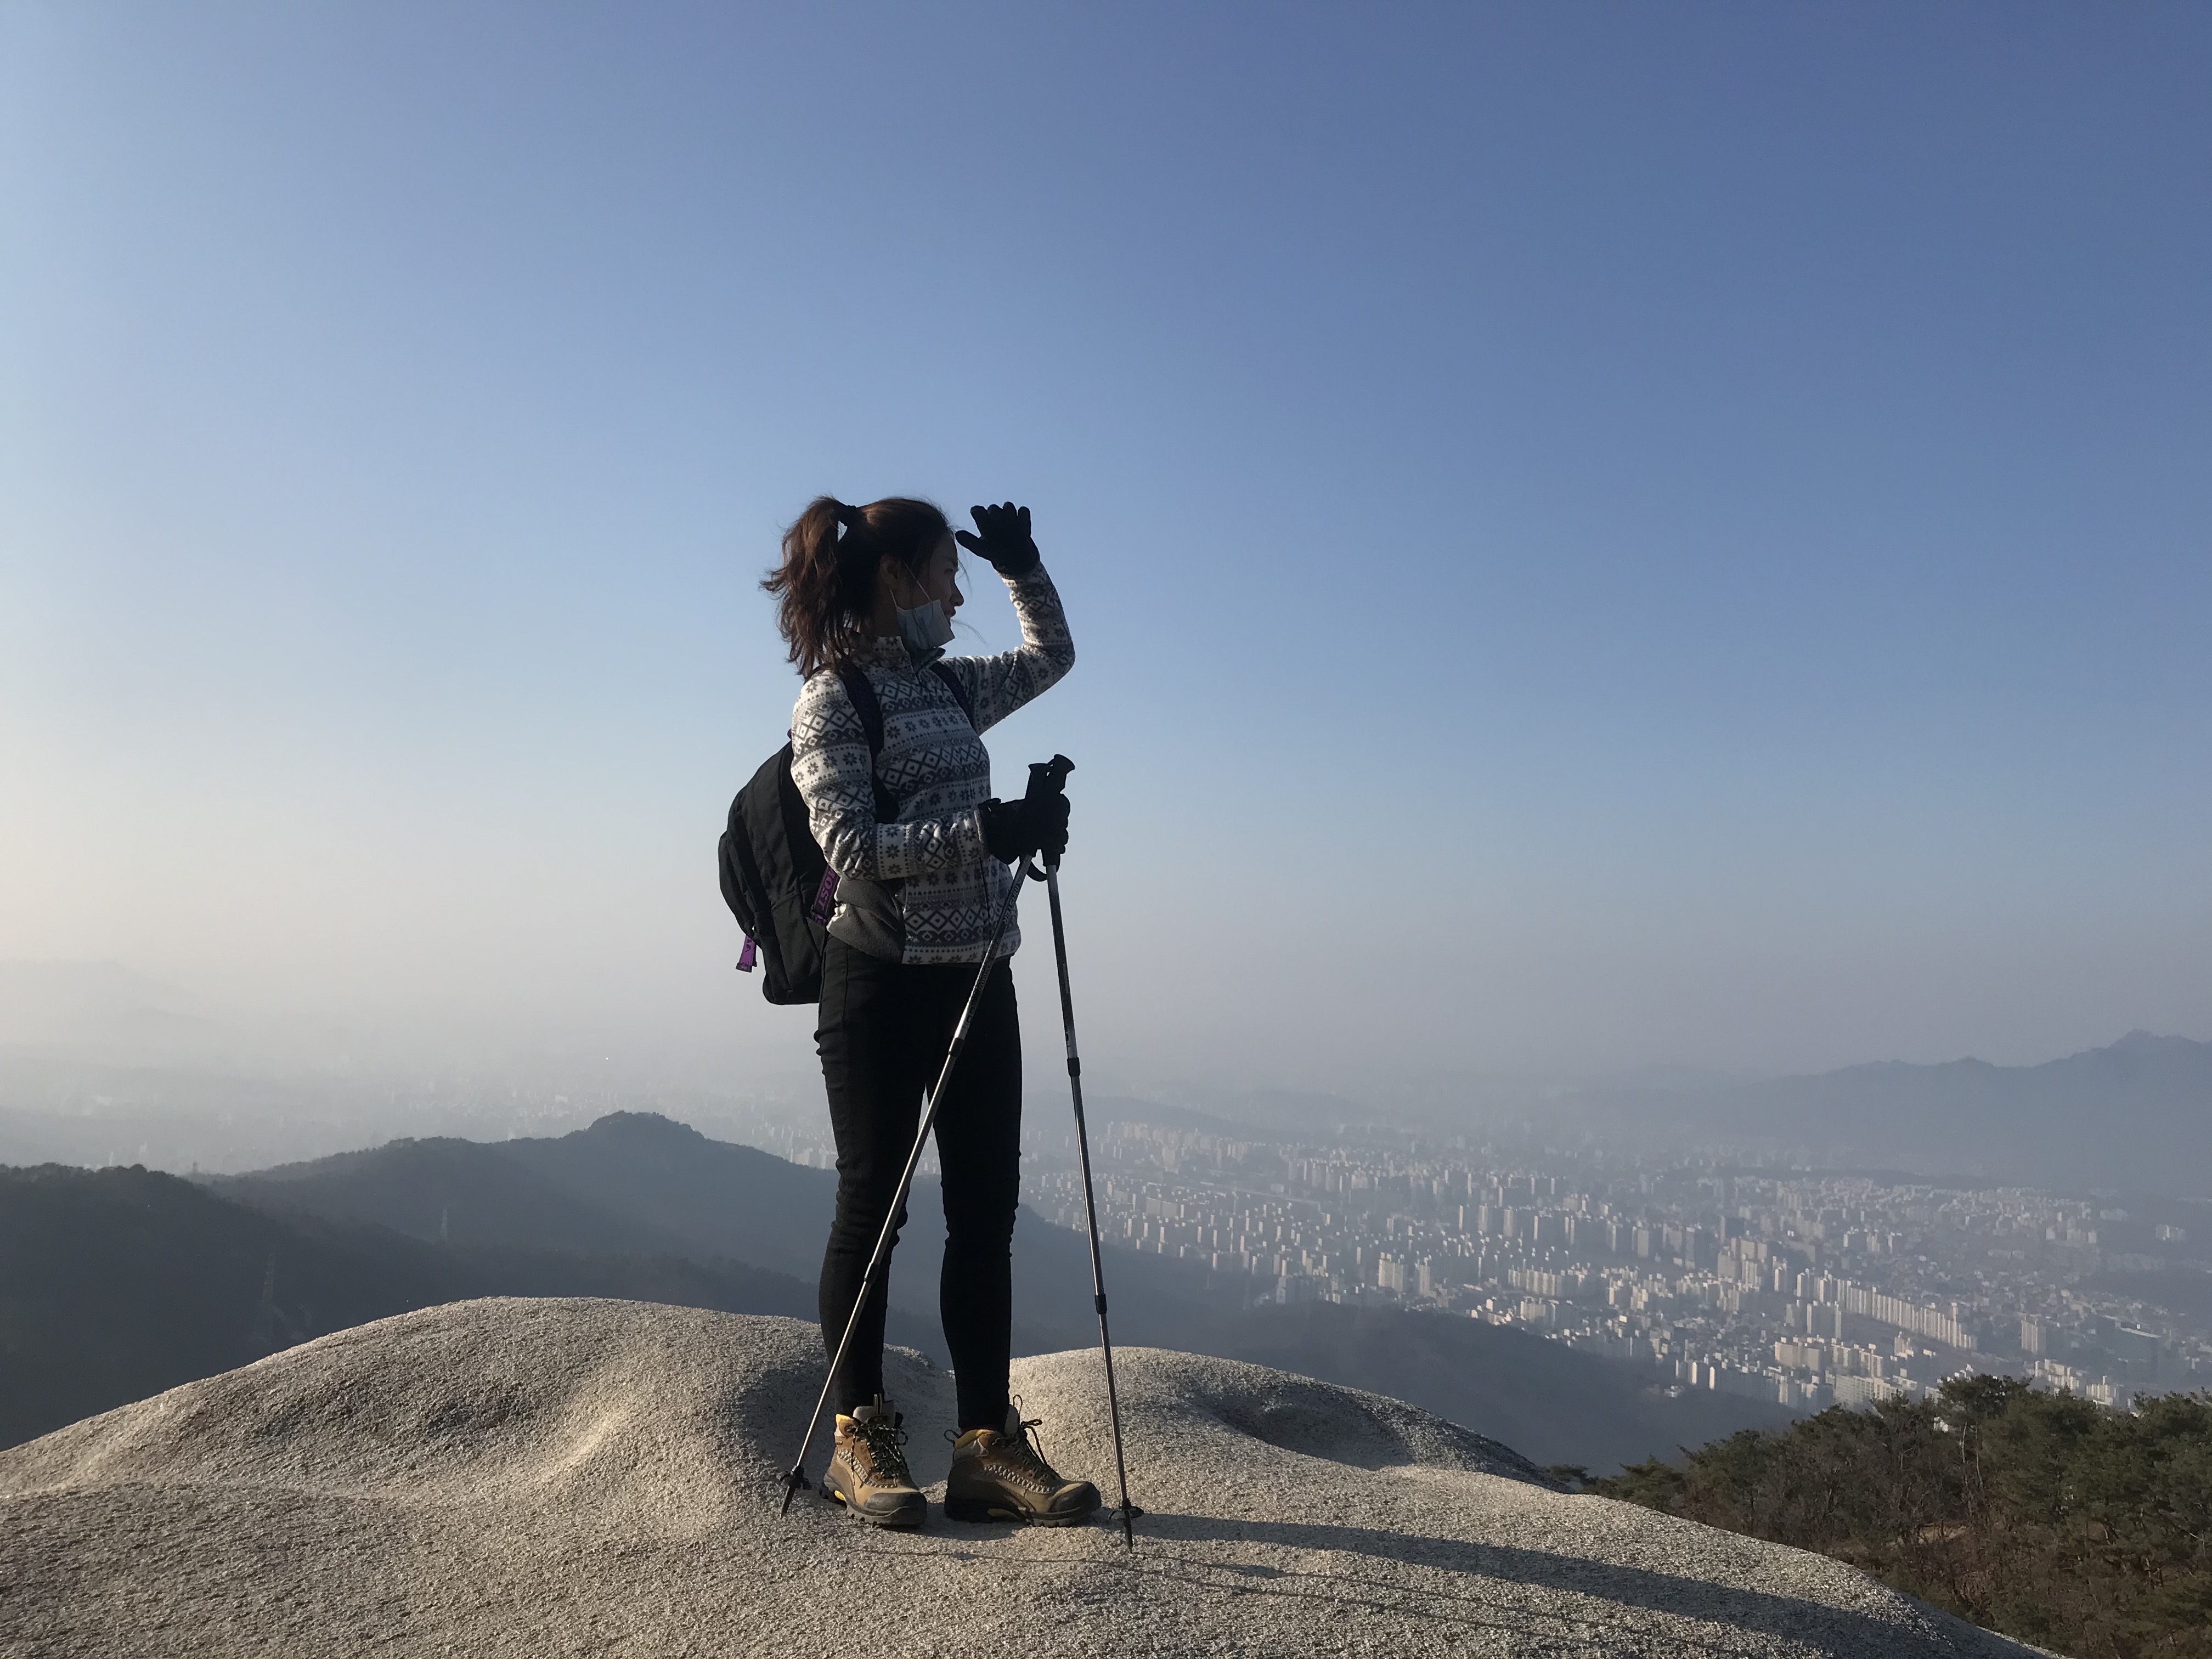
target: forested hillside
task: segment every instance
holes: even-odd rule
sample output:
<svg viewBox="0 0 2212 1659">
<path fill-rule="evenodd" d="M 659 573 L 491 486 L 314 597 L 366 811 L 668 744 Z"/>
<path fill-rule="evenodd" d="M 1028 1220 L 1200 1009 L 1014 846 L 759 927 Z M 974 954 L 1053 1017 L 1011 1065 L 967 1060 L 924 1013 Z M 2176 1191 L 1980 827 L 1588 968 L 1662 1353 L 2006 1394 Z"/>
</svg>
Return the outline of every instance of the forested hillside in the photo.
<svg viewBox="0 0 2212 1659">
<path fill-rule="evenodd" d="M 2036 1394 L 2014 1379 L 1984 1376 L 1953 1381 L 1936 1401 L 1827 1411 L 1778 1431 L 1744 1431 L 1669 1462 L 1653 1459 L 1585 1488 L 1748 1534 L 1829 1554 L 1988 1627 L 2085 1659 L 2200 1659 L 2212 1653 L 2212 1393 L 2149 1398 L 2131 1413 L 2111 1410 L 2066 1395 Z"/>
</svg>

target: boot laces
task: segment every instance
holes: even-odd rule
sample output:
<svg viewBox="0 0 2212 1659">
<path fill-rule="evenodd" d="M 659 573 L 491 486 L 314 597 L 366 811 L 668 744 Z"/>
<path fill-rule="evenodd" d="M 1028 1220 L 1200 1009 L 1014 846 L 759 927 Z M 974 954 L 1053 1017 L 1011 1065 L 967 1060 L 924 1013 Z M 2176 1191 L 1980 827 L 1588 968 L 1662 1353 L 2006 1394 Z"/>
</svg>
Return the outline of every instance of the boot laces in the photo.
<svg viewBox="0 0 2212 1659">
<path fill-rule="evenodd" d="M 1018 1419 L 1020 1432 L 1019 1437 L 1002 1437 L 1000 1443 L 1006 1460 L 1024 1474 L 1040 1483 L 1040 1490 L 1051 1492 L 1065 1483 L 1042 1454 L 1041 1437 L 1036 1433 L 1042 1420 L 1038 1419 Z M 1014 1404 L 1018 1413 L 1019 1402 Z"/>
<path fill-rule="evenodd" d="M 908 1437 L 897 1416 L 881 1414 L 855 1421 L 856 1434 L 866 1453 L 870 1463 L 872 1484 L 884 1486 L 912 1486 L 902 1448 Z"/>
</svg>

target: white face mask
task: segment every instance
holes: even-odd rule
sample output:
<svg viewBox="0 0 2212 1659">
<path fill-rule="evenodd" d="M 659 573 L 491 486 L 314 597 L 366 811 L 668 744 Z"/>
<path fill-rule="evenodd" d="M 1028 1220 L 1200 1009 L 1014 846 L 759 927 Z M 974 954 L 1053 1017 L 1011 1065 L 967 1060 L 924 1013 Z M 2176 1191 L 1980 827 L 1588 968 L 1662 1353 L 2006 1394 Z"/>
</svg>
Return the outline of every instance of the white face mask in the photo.
<svg viewBox="0 0 2212 1659">
<path fill-rule="evenodd" d="M 954 639 L 953 627 L 942 603 L 932 598 L 915 608 L 895 605 L 900 639 L 912 650 L 920 653 L 942 648 Z"/>
</svg>

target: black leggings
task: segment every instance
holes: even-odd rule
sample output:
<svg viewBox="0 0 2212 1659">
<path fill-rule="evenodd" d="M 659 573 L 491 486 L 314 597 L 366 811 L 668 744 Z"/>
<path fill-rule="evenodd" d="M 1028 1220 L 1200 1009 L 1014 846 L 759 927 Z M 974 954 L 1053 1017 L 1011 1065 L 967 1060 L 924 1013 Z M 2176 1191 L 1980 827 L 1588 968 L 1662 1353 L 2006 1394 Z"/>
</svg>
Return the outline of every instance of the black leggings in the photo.
<svg viewBox="0 0 2212 1659">
<path fill-rule="evenodd" d="M 826 947 L 817 1036 L 838 1156 L 838 1196 L 819 1286 L 819 1316 L 825 1346 L 832 1355 L 857 1299 L 866 1267 L 918 1127 L 922 1100 L 942 1064 L 957 1019 L 975 978 L 976 964 L 912 966 L 883 961 L 832 938 Z M 1001 1426 L 1006 1418 L 1012 1311 L 1011 1244 L 1018 1201 L 1022 1060 L 1011 963 L 1000 962 L 980 999 L 967 1046 L 949 1084 L 935 1123 L 947 1237 L 940 1282 L 940 1317 L 956 1375 L 960 1429 Z M 844 1413 L 882 1394 L 885 1285 L 879 1281 L 863 1311 L 831 1399 Z"/>
</svg>

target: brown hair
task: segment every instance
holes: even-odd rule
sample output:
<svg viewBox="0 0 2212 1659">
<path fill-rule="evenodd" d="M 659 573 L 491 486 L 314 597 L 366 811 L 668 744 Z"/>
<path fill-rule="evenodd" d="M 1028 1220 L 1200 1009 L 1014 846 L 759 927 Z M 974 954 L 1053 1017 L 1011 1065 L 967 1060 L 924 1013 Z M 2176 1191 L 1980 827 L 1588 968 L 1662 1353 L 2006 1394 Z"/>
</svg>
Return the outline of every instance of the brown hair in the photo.
<svg viewBox="0 0 2212 1659">
<path fill-rule="evenodd" d="M 872 608 L 879 561 L 889 556 L 919 576 L 951 527 L 941 509 L 928 501 L 910 498 L 884 498 L 862 507 L 848 506 L 827 495 L 817 497 L 782 536 L 781 563 L 761 583 L 778 598 L 778 621 L 793 662 L 805 677 L 849 655 L 858 641 L 858 629 Z"/>
</svg>

